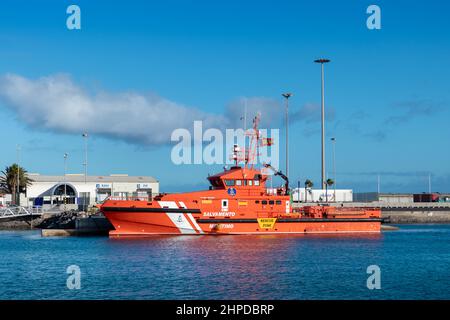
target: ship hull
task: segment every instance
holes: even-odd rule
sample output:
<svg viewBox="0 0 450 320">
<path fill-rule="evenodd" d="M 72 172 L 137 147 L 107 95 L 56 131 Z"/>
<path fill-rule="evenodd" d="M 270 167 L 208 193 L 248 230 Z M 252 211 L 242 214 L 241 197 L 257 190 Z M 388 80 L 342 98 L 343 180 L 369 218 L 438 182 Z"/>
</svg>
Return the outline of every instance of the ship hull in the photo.
<svg viewBox="0 0 450 320">
<path fill-rule="evenodd" d="M 263 169 L 256 168 L 253 161 L 261 146 L 271 146 L 271 139 L 262 137 L 258 128 L 259 114 L 253 120 L 253 131 L 249 134 L 250 140 L 249 146 L 242 151 L 238 145 L 234 145 L 232 157 L 235 163 L 231 168 L 224 167 L 222 172 L 212 175 L 208 175 L 209 189 L 175 194 L 159 194 L 155 196 L 137 197 L 133 199 L 110 197 L 101 204 L 100 209 L 116 229 L 110 232 L 110 236 L 141 236 L 166 234 L 173 235 L 210 235 L 233 234 L 294 234 L 323 233 L 379 233 L 381 225 L 381 210 L 374 208 L 348 208 L 331 206 L 327 203 L 293 208 L 288 176 L 266 163 Z M 280 188 L 267 188 L 266 183 L 272 174 L 280 177 L 286 182 Z M 239 162 L 245 162 L 244 166 L 240 166 Z"/>
<path fill-rule="evenodd" d="M 377 218 L 338 218 L 334 219 L 300 218 L 251 218 L 239 219 L 219 218 L 215 219 L 211 218 L 206 219 L 196 212 L 139 212 L 133 211 L 109 212 L 105 210 L 104 214 L 116 229 L 110 232 L 110 237 L 131 237 L 157 235 L 203 235 L 240 234 L 311 234 L 350 233 L 380 233 L 381 219 Z"/>
</svg>

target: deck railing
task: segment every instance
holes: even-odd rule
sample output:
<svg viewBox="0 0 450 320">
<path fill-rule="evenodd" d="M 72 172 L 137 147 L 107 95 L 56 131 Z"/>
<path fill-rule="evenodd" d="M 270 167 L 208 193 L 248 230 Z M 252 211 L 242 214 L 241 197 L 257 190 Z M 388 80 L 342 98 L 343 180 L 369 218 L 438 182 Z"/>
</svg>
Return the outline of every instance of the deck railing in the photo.
<svg viewBox="0 0 450 320">
<path fill-rule="evenodd" d="M 125 201 L 123 200 L 130 201 L 152 201 L 153 197 L 154 196 L 147 195 L 149 196 L 111 196 L 107 197 L 104 201 L 108 200 L 112 200 Z"/>
</svg>

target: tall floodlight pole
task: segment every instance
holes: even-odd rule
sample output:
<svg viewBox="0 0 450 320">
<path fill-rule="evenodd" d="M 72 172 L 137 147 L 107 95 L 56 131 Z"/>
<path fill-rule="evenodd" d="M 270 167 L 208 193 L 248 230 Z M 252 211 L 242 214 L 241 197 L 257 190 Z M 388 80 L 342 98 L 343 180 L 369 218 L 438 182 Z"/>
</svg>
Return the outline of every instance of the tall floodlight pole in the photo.
<svg viewBox="0 0 450 320">
<path fill-rule="evenodd" d="M 289 124 L 288 115 L 289 99 L 292 95 L 292 93 L 285 93 L 281 95 L 285 98 L 285 116 L 286 136 L 286 160 L 285 158 L 286 164 L 285 166 L 286 176 L 289 177 L 289 156 L 288 152 L 289 148 L 288 139 L 288 132 Z"/>
<path fill-rule="evenodd" d="M 331 138 L 333 149 L 333 168 L 334 186 L 334 197 L 336 203 L 336 149 L 336 138 L 334 137 Z"/>
<path fill-rule="evenodd" d="M 246 157 L 247 143 L 246 139 L 247 121 L 247 110 L 248 106 L 247 105 L 248 101 L 247 98 L 245 98 L 244 103 L 244 140 L 243 152 L 244 156 L 244 165 L 246 165 L 247 164 L 246 159 L 247 159 Z"/>
<path fill-rule="evenodd" d="M 87 171 L 88 163 L 88 134 L 89 133 L 85 132 L 81 135 L 84 139 L 85 145 L 84 143 L 85 150 L 84 171 L 84 181 L 86 185 L 87 183 L 87 175 L 88 169 Z M 87 191 L 85 191 L 84 203 L 83 207 L 85 208 L 85 212 L 87 212 Z"/>
<path fill-rule="evenodd" d="M 380 174 L 378 174 L 377 177 L 377 191 L 379 197 L 380 191 Z"/>
<path fill-rule="evenodd" d="M 84 139 L 84 145 L 85 157 L 83 165 L 84 165 L 84 172 L 85 170 L 84 179 L 86 184 L 87 182 L 87 175 L 88 157 L 88 133 L 86 132 L 82 134 L 82 136 Z"/>
<path fill-rule="evenodd" d="M 66 206 L 67 192 L 67 183 L 66 178 L 67 166 L 67 162 L 68 154 L 66 153 L 64 153 L 64 203 Z"/>
<path fill-rule="evenodd" d="M 431 193 L 431 173 L 429 173 L 428 178 L 428 188 L 430 195 Z"/>
<path fill-rule="evenodd" d="M 322 167 L 321 173 L 322 177 L 322 189 L 326 188 L 325 164 L 325 115 L 324 94 L 324 64 L 330 62 L 330 60 L 329 59 L 325 59 L 321 58 L 323 59 L 318 59 L 313 62 L 320 63 L 321 65 L 321 91 L 322 95 L 321 102 L 321 125 L 322 137 L 321 141 L 322 147 L 322 155 L 321 159 Z"/>
<path fill-rule="evenodd" d="M 20 205 L 20 146 L 18 143 L 17 148 L 17 173 L 16 190 L 16 205 Z"/>
<path fill-rule="evenodd" d="M 247 98 L 245 98 L 244 103 L 244 114 L 243 118 L 244 122 L 244 136 L 247 128 Z"/>
</svg>

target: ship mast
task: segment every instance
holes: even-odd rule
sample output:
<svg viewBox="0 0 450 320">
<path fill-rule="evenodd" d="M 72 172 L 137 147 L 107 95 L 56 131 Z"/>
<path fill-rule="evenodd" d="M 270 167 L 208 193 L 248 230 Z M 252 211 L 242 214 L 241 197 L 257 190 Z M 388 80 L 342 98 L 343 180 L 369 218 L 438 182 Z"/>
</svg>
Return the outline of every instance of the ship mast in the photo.
<svg viewBox="0 0 450 320">
<path fill-rule="evenodd" d="M 252 169 L 256 163 L 256 159 L 258 156 L 260 137 L 260 132 L 258 126 L 259 126 L 260 118 L 260 113 L 257 113 L 253 120 L 253 131 L 247 134 L 250 136 L 250 141 L 248 150 L 246 150 L 246 156 L 245 154 L 246 160 L 246 167 Z"/>
<path fill-rule="evenodd" d="M 236 167 L 240 162 L 244 162 L 243 169 L 253 169 L 256 163 L 257 158 L 260 154 L 258 149 L 262 146 L 272 146 L 272 138 L 265 138 L 261 137 L 261 133 L 259 129 L 260 117 L 260 113 L 257 113 L 253 120 L 253 126 L 252 130 L 244 130 L 245 137 L 248 136 L 250 137 L 248 147 L 246 146 L 243 151 L 236 143 L 233 147 L 231 158 L 234 162 Z M 243 140 L 246 141 L 246 139 Z"/>
</svg>

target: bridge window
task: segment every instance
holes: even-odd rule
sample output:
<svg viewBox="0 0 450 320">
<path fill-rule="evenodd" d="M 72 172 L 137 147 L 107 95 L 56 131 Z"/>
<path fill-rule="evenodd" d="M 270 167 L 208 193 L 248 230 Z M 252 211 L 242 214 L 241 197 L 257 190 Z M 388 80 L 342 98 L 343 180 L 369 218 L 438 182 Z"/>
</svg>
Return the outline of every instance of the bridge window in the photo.
<svg viewBox="0 0 450 320">
<path fill-rule="evenodd" d="M 247 185 L 247 180 L 243 180 L 244 187 L 245 186 Z"/>
<path fill-rule="evenodd" d="M 211 179 L 210 182 L 213 187 L 216 188 L 220 187 L 221 185 L 220 179 Z"/>
<path fill-rule="evenodd" d="M 236 186 L 241 186 L 242 184 L 242 180 L 236 180 Z"/>
<path fill-rule="evenodd" d="M 225 180 L 223 181 L 225 181 L 225 185 L 228 186 L 234 186 L 235 184 L 235 180 L 227 179 Z"/>
<path fill-rule="evenodd" d="M 248 180 L 248 185 L 251 186 L 253 185 L 253 180 Z"/>
<path fill-rule="evenodd" d="M 255 186 L 259 186 L 260 185 L 260 181 L 258 180 L 254 180 L 254 184 Z"/>
</svg>

